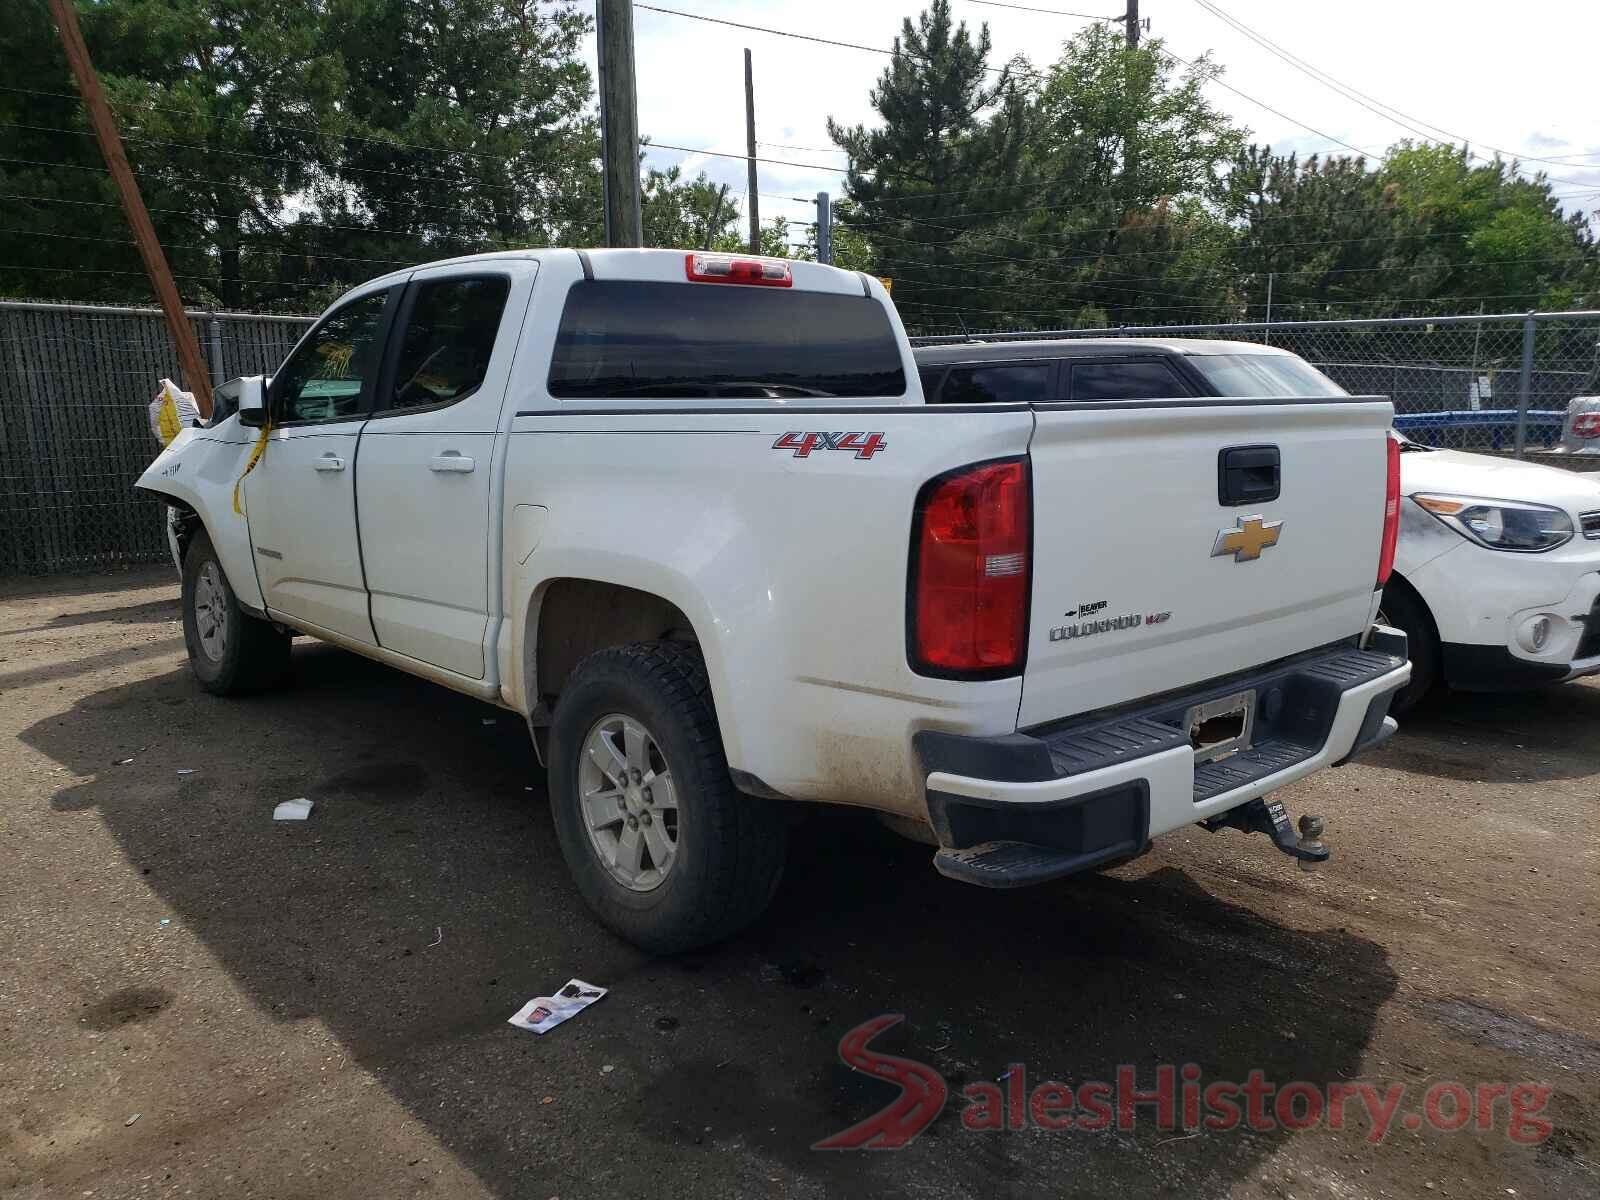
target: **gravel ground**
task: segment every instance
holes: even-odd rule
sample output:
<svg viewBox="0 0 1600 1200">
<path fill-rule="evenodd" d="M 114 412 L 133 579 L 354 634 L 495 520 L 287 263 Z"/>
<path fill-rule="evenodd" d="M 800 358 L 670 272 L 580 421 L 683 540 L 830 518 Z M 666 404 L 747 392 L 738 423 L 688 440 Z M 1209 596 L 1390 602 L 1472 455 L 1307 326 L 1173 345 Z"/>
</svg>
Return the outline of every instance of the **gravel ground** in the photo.
<svg viewBox="0 0 1600 1200">
<path fill-rule="evenodd" d="M 650 959 L 607 934 L 583 911 L 559 858 L 539 772 L 517 718 L 326 647 L 297 642 L 295 687 L 255 699 L 223 702 L 199 691 L 186 669 L 170 571 L 0 587 L 0 1194 L 21 1197 L 214 1197 L 821 1195 L 1546 1196 L 1600 1196 L 1600 861 L 1596 837 L 1600 688 L 1583 684 L 1507 698 L 1446 697 L 1415 717 L 1384 752 L 1280 792 L 1291 811 L 1325 814 L 1333 861 L 1307 875 L 1258 836 L 1194 831 L 1164 838 L 1148 856 L 1106 873 L 1015 893 L 987 893 L 939 878 L 927 854 L 851 812 L 819 812 L 798 828 L 789 872 L 769 915 L 733 942 L 679 960 Z M 962 1090 L 1022 1063 L 1034 1080 L 1111 1080 L 1122 1063 L 1148 1088 L 1158 1065 L 1193 1063 L 1211 1080 L 1406 1085 L 1405 1113 L 1438 1082 L 1547 1084 L 1549 1136 L 1512 1140 L 1502 1107 L 1489 1130 L 1393 1127 L 1378 1145 L 1360 1109 L 1340 1130 L 1170 1130 L 1145 1111 L 1128 1131 L 964 1129 Z M 897 1088 L 842 1066 L 836 1047 L 845 1030 L 882 1013 L 907 1015 L 873 1045 L 932 1066 L 950 1083 L 943 1116 L 900 1152 L 828 1153 L 809 1147 L 892 1101 Z M 543 1039 L 505 1023 L 520 1004 L 574 976 L 612 989 L 597 1005 Z M 274 804 L 304 795 L 317 803 L 308 823 L 273 823 Z"/>
</svg>

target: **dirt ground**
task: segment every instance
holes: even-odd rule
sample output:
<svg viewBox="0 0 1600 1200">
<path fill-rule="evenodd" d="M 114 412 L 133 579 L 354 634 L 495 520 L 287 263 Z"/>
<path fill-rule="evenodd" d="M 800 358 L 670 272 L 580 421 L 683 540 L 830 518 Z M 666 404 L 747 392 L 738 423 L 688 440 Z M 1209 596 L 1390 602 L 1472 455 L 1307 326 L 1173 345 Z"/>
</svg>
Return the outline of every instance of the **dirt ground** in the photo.
<svg viewBox="0 0 1600 1200">
<path fill-rule="evenodd" d="M 1415 717 L 1385 751 L 1280 792 L 1292 813 L 1324 813 L 1334 859 L 1307 875 L 1258 836 L 1193 829 L 1117 870 L 1029 891 L 986 893 L 938 877 L 926 851 L 849 812 L 823 812 L 798 828 L 788 875 L 768 916 L 735 941 L 679 960 L 650 959 L 607 934 L 582 909 L 559 858 L 539 772 L 517 718 L 329 648 L 297 642 L 295 687 L 248 701 L 205 696 L 187 673 L 170 571 L 0 587 L 0 1194 L 18 1197 L 397 1197 L 1149 1195 L 1279 1197 L 1600 1196 L 1600 688 L 1583 684 L 1507 698 L 1449 697 Z M 1147 1113 L 1128 1131 L 964 1129 L 962 1088 L 1025 1063 L 1028 1080 L 1110 1080 L 1123 1063 L 1148 1087 L 1159 1064 L 1193 1063 L 1211 1080 L 1405 1083 L 1411 1112 L 1430 1083 L 1548 1084 L 1549 1135 L 1527 1145 L 1508 1136 L 1503 1109 L 1489 1131 L 1392 1128 L 1379 1145 L 1359 1112 L 1343 1129 L 1172 1131 Z M 907 1014 L 873 1046 L 931 1065 L 950 1083 L 945 1111 L 921 1137 L 897 1152 L 818 1152 L 809 1147 L 892 1101 L 896 1087 L 845 1068 L 836 1050 L 844 1031 L 880 1013 Z M 612 989 L 601 1002 L 544 1038 L 505 1023 L 521 1003 L 575 976 Z M 273 805 L 303 795 L 317 804 L 306 824 L 273 823 Z"/>
</svg>

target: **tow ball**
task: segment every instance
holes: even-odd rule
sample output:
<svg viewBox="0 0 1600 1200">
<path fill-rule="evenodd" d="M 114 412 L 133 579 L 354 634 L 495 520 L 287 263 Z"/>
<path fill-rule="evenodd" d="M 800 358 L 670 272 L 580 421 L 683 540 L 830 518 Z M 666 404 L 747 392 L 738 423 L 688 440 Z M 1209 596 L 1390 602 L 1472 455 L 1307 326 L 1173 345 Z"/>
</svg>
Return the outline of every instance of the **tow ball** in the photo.
<svg viewBox="0 0 1600 1200">
<path fill-rule="evenodd" d="M 1298 821 L 1300 836 L 1296 838 L 1283 804 L 1275 799 L 1255 799 L 1220 816 L 1203 822 L 1204 827 L 1213 832 L 1223 828 L 1236 828 L 1249 832 L 1266 833 L 1279 850 L 1297 859 L 1301 868 L 1309 871 L 1328 859 L 1330 851 L 1321 839 L 1325 828 L 1325 821 L 1320 816 L 1304 815 Z"/>
</svg>

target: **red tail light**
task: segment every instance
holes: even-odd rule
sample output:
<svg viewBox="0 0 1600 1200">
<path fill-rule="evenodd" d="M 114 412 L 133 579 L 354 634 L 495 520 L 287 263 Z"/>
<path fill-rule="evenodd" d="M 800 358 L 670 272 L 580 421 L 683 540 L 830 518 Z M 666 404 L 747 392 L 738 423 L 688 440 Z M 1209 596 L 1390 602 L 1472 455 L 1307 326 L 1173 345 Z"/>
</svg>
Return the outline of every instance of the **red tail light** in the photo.
<svg viewBox="0 0 1600 1200">
<path fill-rule="evenodd" d="M 786 262 L 758 259 L 745 259 L 688 252 L 686 256 L 686 278 L 694 282 L 731 283 L 762 286 L 791 287 L 793 282 L 790 265 Z"/>
<path fill-rule="evenodd" d="M 929 675 L 997 677 L 1019 673 L 1025 660 L 1031 548 L 1031 482 L 1026 458 L 981 463 L 937 478 L 924 486 L 913 519 L 909 646 L 913 670 Z"/>
<path fill-rule="evenodd" d="M 1385 585 L 1392 571 L 1395 558 L 1400 516 L 1400 472 L 1401 452 L 1399 439 L 1391 433 L 1387 438 L 1387 478 L 1383 528 L 1378 571 L 1377 584 L 1380 588 Z"/>
</svg>

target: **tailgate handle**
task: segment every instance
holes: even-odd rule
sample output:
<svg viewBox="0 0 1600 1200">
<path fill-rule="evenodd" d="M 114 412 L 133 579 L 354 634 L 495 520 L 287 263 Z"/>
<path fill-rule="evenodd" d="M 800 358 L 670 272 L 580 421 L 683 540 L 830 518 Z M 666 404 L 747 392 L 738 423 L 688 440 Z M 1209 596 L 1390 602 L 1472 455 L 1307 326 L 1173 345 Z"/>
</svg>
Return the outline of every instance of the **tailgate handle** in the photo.
<svg viewBox="0 0 1600 1200">
<path fill-rule="evenodd" d="M 1255 504 L 1279 499 L 1281 483 L 1280 451 L 1276 445 L 1252 445 L 1225 448 L 1218 452 L 1218 503 L 1225 506 Z"/>
</svg>

